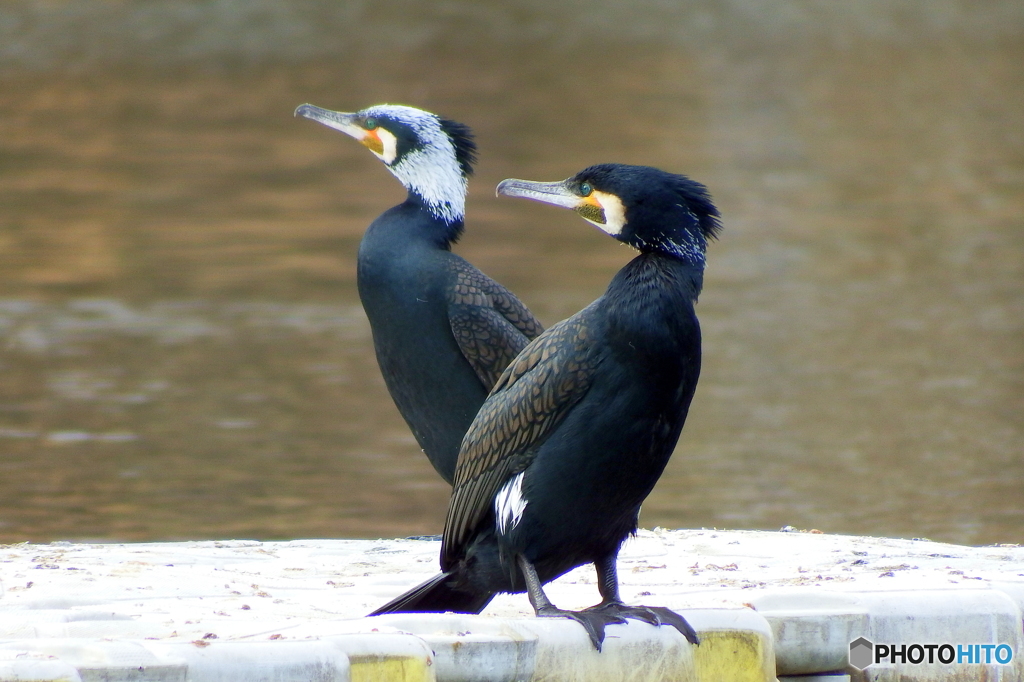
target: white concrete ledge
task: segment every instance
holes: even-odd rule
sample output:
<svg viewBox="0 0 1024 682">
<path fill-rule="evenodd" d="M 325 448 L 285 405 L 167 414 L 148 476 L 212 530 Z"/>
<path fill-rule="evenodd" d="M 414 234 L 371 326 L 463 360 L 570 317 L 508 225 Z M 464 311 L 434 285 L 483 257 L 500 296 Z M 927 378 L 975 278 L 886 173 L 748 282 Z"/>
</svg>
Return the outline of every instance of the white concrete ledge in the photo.
<svg viewBox="0 0 1024 682">
<path fill-rule="evenodd" d="M 594 651 L 580 626 L 565 619 L 535 619 L 524 595 L 500 595 L 481 616 L 409 614 L 364 618 L 363 614 L 436 572 L 439 542 L 415 540 L 307 540 L 287 542 L 230 541 L 135 544 L 0 545 L 0 680 L 557 680 L 774 680 L 776 675 L 826 675 L 823 679 L 977 679 L 1024 680 L 1024 547 L 974 548 L 919 541 L 793 533 L 643 530 L 623 548 L 619 567 L 623 596 L 628 602 L 667 606 L 683 612 L 702 636 L 703 645 L 692 648 L 676 631 L 636 622 L 610 627 L 603 652 Z M 1007 644 L 1015 654 L 1010 664 L 968 662 L 875 664 L 863 673 L 848 665 L 849 642 L 861 636 L 879 644 Z M 552 583 L 547 592 L 558 606 L 578 609 L 598 600 L 594 571 L 586 566 Z"/>
</svg>

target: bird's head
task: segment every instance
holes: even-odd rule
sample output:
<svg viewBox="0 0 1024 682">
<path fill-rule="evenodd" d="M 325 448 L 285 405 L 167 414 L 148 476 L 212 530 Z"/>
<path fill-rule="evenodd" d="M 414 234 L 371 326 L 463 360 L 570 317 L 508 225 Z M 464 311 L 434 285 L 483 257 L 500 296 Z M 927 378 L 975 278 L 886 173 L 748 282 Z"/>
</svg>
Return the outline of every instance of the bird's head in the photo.
<svg viewBox="0 0 1024 682">
<path fill-rule="evenodd" d="M 497 195 L 526 198 L 575 210 L 582 217 L 615 238 L 643 252 L 660 252 L 703 266 L 707 240 L 717 236 L 720 229 L 719 211 L 713 204 L 705 186 L 684 176 L 649 167 L 618 164 L 601 164 L 586 168 L 568 179 L 558 182 L 537 182 L 514 179 L 503 180 L 497 187 Z"/>
<path fill-rule="evenodd" d="M 305 117 L 342 132 L 358 140 L 380 159 L 408 190 L 418 195 L 435 215 L 449 223 L 463 220 L 467 185 L 476 157 L 476 147 L 469 127 L 414 107 L 387 104 L 377 105 L 352 113 L 331 111 L 309 104 L 302 104 L 295 111 L 295 115 Z"/>
</svg>

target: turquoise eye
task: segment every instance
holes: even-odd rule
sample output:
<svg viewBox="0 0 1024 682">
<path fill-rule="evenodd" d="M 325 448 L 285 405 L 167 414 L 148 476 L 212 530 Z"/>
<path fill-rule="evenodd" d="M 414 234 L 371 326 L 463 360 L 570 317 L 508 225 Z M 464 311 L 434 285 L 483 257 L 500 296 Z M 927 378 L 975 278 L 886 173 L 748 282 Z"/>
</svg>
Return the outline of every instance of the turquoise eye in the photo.
<svg viewBox="0 0 1024 682">
<path fill-rule="evenodd" d="M 362 126 L 367 130 L 373 130 L 378 127 L 378 123 L 374 117 L 369 117 L 364 120 Z"/>
<path fill-rule="evenodd" d="M 585 182 L 580 184 L 579 188 L 579 192 L 581 196 L 586 197 L 590 195 L 593 190 L 592 186 L 589 183 Z"/>
</svg>

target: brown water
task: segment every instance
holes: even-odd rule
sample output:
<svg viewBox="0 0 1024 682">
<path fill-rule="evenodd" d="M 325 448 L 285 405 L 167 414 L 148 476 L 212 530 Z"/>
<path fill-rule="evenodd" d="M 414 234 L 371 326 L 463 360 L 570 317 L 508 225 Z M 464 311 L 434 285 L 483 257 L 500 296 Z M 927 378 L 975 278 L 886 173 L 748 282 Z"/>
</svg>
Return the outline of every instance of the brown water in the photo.
<svg viewBox="0 0 1024 682">
<path fill-rule="evenodd" d="M 595 299 L 630 253 L 569 213 L 492 196 L 501 178 L 560 179 L 596 161 L 639 162 L 689 174 L 709 185 L 726 218 L 723 238 L 712 245 L 700 309 L 706 364 L 688 424 L 670 467 L 643 509 L 645 526 L 775 528 L 788 524 L 833 532 L 927 537 L 965 543 L 1024 542 L 1024 15 L 1014 3 L 911 2 L 898 12 L 885 3 L 860 3 L 832 17 L 810 2 L 695 3 L 679 10 L 651 3 L 625 15 L 615 3 L 564 9 L 490 2 L 422 9 L 301 2 L 291 14 L 271 3 L 109 3 L 11 2 L 0 49 L 0 541 L 71 539 L 267 538 L 407 535 L 439 531 L 448 493 L 420 453 L 383 388 L 354 286 L 354 253 L 364 227 L 403 193 L 379 162 L 348 138 L 290 114 L 302 101 L 345 110 L 388 100 L 420 105 L 473 125 L 482 152 L 460 253 L 518 293 L 548 325 Z"/>
</svg>

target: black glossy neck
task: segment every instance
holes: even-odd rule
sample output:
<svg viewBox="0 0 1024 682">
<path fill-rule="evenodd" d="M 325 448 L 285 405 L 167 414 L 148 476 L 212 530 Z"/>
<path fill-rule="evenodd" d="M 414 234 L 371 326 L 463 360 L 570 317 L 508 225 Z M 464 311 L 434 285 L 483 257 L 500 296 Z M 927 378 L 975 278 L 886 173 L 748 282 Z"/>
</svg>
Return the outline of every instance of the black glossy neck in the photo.
<svg viewBox="0 0 1024 682">
<path fill-rule="evenodd" d="M 430 241 L 440 248 L 450 250 L 452 244 L 456 243 L 463 233 L 464 229 L 464 220 L 460 218 L 449 222 L 432 209 L 414 189 L 410 189 L 405 202 L 391 210 L 399 209 L 420 214 L 417 218 L 410 215 L 408 222 L 409 237 L 419 236 Z"/>
<path fill-rule="evenodd" d="M 696 301 L 702 289 L 704 268 L 702 260 L 696 261 L 660 251 L 650 251 L 638 255 L 618 272 L 609 285 L 607 293 L 640 305 L 651 303 L 665 299 L 684 299 L 692 302 Z"/>
</svg>

